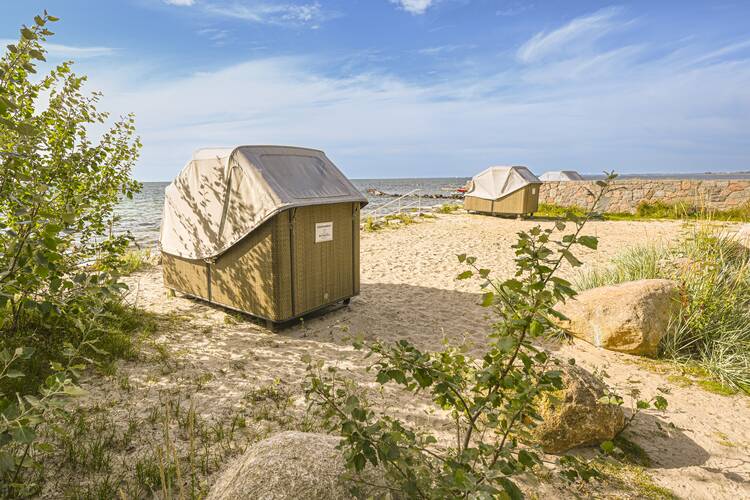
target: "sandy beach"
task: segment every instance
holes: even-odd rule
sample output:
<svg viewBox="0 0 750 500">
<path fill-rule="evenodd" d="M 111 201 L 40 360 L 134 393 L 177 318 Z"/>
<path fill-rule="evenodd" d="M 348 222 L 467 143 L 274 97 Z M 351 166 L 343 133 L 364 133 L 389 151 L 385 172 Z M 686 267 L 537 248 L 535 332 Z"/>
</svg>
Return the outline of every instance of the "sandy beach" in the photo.
<svg viewBox="0 0 750 500">
<path fill-rule="evenodd" d="M 285 427 L 299 427 L 304 420 L 305 405 L 301 387 L 305 372 L 304 354 L 339 367 L 364 388 L 373 388 L 371 399 L 380 408 L 442 432 L 447 422 L 427 410 L 427 405 L 390 388 L 378 394 L 362 353 L 351 347 L 353 339 L 393 341 L 406 338 L 424 349 L 439 349 L 445 339 L 455 343 L 466 337 L 479 352 L 488 329 L 485 309 L 479 306 L 478 282 L 454 279 L 462 269 L 454 255 L 464 253 L 476 256 L 481 266 L 491 269 L 496 277 L 509 276 L 513 267 L 511 246 L 518 231 L 546 221 L 524 221 L 464 214 L 444 215 L 405 227 L 363 234 L 361 244 L 361 294 L 347 307 L 312 317 L 274 333 L 252 319 L 179 295 L 169 298 L 162 285 L 159 266 L 129 277 L 131 303 L 172 320 L 145 342 L 143 360 L 119 363 L 116 374 L 104 380 L 94 376 L 83 385 L 89 392 L 82 406 L 104 406 L 115 421 L 148 421 L 148 416 L 171 399 L 194 405 L 197 414 L 208 422 L 226 420 L 239 413 L 249 416 L 247 443 Z M 553 347 L 560 357 L 572 357 L 585 369 L 604 369 L 609 375 L 608 383 L 623 390 L 634 385 L 651 395 L 659 386 L 668 390 L 669 409 L 665 414 L 644 412 L 626 433 L 650 455 L 653 464 L 647 471 L 655 483 L 683 498 L 738 498 L 750 496 L 750 399 L 745 396 L 724 396 L 670 382 L 669 376 L 678 370 L 659 363 L 657 370 L 635 357 L 602 350 L 582 342 Z M 647 242 L 674 240 L 685 228 L 681 222 L 595 222 L 591 222 L 586 232 L 600 238 L 599 250 L 578 252 L 586 267 L 606 263 L 625 247 Z M 300 419 L 258 418 L 252 395 L 271 386 L 289 396 L 290 404 L 282 409 Z M 122 452 L 123 460 L 134 460 L 159 438 L 160 424 L 144 424 L 130 447 Z M 571 278 L 577 271 L 566 267 L 561 274 Z M 223 465 L 218 464 L 209 471 L 214 475 Z M 600 496 L 610 496 L 611 492 L 599 491 Z"/>
</svg>

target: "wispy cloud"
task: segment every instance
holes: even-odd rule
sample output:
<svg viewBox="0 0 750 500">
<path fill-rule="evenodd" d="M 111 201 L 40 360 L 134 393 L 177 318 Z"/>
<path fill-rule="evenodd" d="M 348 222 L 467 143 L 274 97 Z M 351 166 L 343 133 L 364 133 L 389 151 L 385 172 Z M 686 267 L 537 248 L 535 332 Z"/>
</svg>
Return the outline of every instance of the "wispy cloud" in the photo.
<svg viewBox="0 0 750 500">
<path fill-rule="evenodd" d="M 475 47 L 474 45 L 466 44 L 455 44 L 451 45 L 445 45 L 429 47 L 424 48 L 417 50 L 417 53 L 424 55 L 433 56 L 443 55 L 448 53 L 452 53 L 464 49 L 469 49 Z"/>
<path fill-rule="evenodd" d="M 524 163 L 541 170 L 567 166 L 594 173 L 608 167 L 623 171 L 747 168 L 745 152 L 750 144 L 745 132 L 750 126 L 750 60 L 739 57 L 710 58 L 698 65 L 689 62 L 722 50 L 722 46 L 659 57 L 642 57 L 645 45 L 626 45 L 589 56 L 522 66 L 511 71 L 444 75 L 444 79 L 418 82 L 370 69 L 336 77 L 328 69 L 340 66 L 340 60 L 323 62 L 317 57 L 256 59 L 207 73 L 150 83 L 130 68 L 92 74 L 91 83 L 105 92 L 107 109 L 135 111 L 145 146 L 139 176 L 161 179 L 171 178 L 191 151 L 202 146 L 247 143 L 280 143 L 312 146 L 326 150 L 351 176 L 399 176 L 409 164 L 424 166 L 410 173 L 435 176 L 469 174 L 493 162 Z M 714 89 L 711 99 L 705 99 L 706 89 Z M 154 74 L 148 67 L 141 74 Z"/>
<path fill-rule="evenodd" d="M 596 12 L 592 14 L 576 18 L 559 28 L 549 32 L 539 32 L 521 46 L 517 52 L 517 56 L 520 61 L 526 63 L 534 62 L 550 56 L 563 54 L 576 47 L 585 46 L 593 42 L 613 30 L 617 24 L 617 16 L 623 11 L 619 7 L 610 7 Z"/>
<path fill-rule="evenodd" d="M 215 28 L 205 28 L 197 31 L 197 34 L 206 38 L 214 44 L 212 45 L 219 47 L 224 46 L 229 38 L 230 32 L 227 30 Z"/>
<path fill-rule="evenodd" d="M 430 6 L 432 6 L 435 2 L 435 0 L 390 0 L 392 3 L 397 4 L 404 10 L 413 14 L 418 15 L 424 14 Z"/>
<path fill-rule="evenodd" d="M 56 58 L 63 59 L 67 58 L 78 59 L 107 56 L 115 54 L 117 49 L 109 47 L 99 46 L 77 46 L 49 43 L 45 43 L 44 46 L 47 51 L 47 55 Z M 9 39 L 0 39 L 0 46 L 4 47 L 8 45 L 17 43 L 17 40 Z"/>
<path fill-rule="evenodd" d="M 735 53 L 743 51 L 750 51 L 750 40 L 745 40 L 740 42 L 735 43 L 724 46 L 718 49 L 698 57 L 692 61 L 692 64 L 697 64 L 713 60 Z"/>
<path fill-rule="evenodd" d="M 195 4 L 195 0 L 164 0 L 164 2 L 170 5 L 181 6 L 191 6 Z"/>
<path fill-rule="evenodd" d="M 506 17 L 515 16 L 535 7 L 533 3 L 518 1 L 513 1 L 500 8 L 496 11 L 496 15 Z"/>
<path fill-rule="evenodd" d="M 318 2 L 303 4 L 294 4 L 255 2 L 250 4 L 232 3 L 227 4 L 211 3 L 203 6 L 204 11 L 214 15 L 238 19 L 255 23 L 264 24 L 317 27 L 322 22 L 337 16 L 335 13 L 325 11 Z"/>
</svg>

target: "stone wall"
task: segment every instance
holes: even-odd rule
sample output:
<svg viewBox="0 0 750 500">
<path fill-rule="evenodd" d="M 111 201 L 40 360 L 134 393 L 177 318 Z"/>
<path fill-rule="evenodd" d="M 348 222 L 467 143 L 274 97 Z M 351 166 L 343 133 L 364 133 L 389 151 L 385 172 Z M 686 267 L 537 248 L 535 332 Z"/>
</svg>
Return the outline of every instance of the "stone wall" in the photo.
<svg viewBox="0 0 750 500">
<path fill-rule="evenodd" d="M 614 181 L 614 189 L 604 200 L 600 210 L 613 213 L 634 213 L 639 202 L 643 200 L 653 202 L 660 201 L 668 204 L 685 203 L 708 209 L 723 210 L 735 208 L 750 202 L 750 180 L 656 180 L 635 179 Z M 539 202 L 564 206 L 586 206 L 591 198 L 586 191 L 598 189 L 594 181 L 569 181 L 567 182 L 544 182 L 540 191 Z"/>
</svg>

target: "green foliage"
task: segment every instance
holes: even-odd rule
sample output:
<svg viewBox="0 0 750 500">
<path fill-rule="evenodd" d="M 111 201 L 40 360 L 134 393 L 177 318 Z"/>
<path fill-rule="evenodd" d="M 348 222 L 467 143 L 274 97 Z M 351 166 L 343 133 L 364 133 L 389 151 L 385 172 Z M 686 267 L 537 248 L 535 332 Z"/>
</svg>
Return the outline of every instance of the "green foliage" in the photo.
<svg viewBox="0 0 750 500">
<path fill-rule="evenodd" d="M 434 207 L 434 212 L 442 214 L 452 214 L 458 210 L 462 208 L 462 205 L 454 203 L 447 203 L 436 207 Z"/>
<path fill-rule="evenodd" d="M 0 392 L 0 493 L 4 498 L 33 494 L 38 487 L 38 482 L 24 478 L 24 473 L 35 473 L 38 478 L 41 464 L 32 457 L 38 454 L 44 454 L 51 451 L 50 442 L 37 440 L 37 427 L 50 418 L 51 414 L 64 412 L 64 400 L 69 397 L 83 394 L 82 390 L 74 384 L 73 380 L 85 366 L 86 359 L 80 354 L 90 341 L 85 339 L 77 348 L 70 344 L 65 347 L 66 364 L 51 363 L 52 372 L 34 394 L 12 395 Z M 26 375 L 16 367 L 20 361 L 29 359 L 35 354 L 32 348 L 17 348 L 12 352 L 6 349 L 0 350 L 0 384 L 9 379 L 23 379 Z"/>
<path fill-rule="evenodd" d="M 375 220 L 373 216 L 368 216 L 363 224 L 363 230 L 366 232 L 374 232 L 383 229 L 383 224 L 380 222 Z"/>
<path fill-rule="evenodd" d="M 672 319 L 668 332 L 662 341 L 661 355 L 687 366 L 696 364 L 716 379 L 725 391 L 740 390 L 750 392 L 750 272 L 750 251 L 732 236 L 702 221 L 673 245 L 650 244 L 629 249 L 614 259 L 610 265 L 583 274 L 575 281 L 582 289 L 646 278 L 661 278 L 677 280 L 681 293 L 679 314 Z M 717 385 L 704 380 L 701 385 L 713 388 Z"/>
<path fill-rule="evenodd" d="M 693 205 L 685 203 L 669 204 L 659 201 L 647 201 L 643 200 L 637 205 L 635 214 L 639 217 L 644 218 L 671 219 L 677 219 L 694 217 L 699 214 L 699 209 Z"/>
<path fill-rule="evenodd" d="M 386 215 L 384 218 L 387 224 L 389 224 L 396 221 L 404 225 L 408 225 L 413 224 L 416 222 L 413 216 L 405 212 L 399 212 L 401 213 Z"/>
<path fill-rule="evenodd" d="M 671 204 L 660 201 L 649 201 L 643 200 L 637 204 L 635 213 L 601 213 L 602 220 L 642 220 L 663 219 L 692 220 L 709 219 L 719 221 L 750 221 L 750 202 L 733 209 L 721 210 L 711 209 L 694 204 L 683 202 Z M 564 207 L 559 205 L 541 203 L 534 215 L 538 217 L 564 218 L 569 211 L 580 217 L 585 213 L 585 209 L 579 206 Z"/>
<path fill-rule="evenodd" d="M 586 213 L 586 209 L 578 206 L 564 207 L 553 204 L 539 203 L 538 210 L 533 214 L 538 217 L 563 218 L 567 217 L 568 214 L 572 214 L 578 217 L 583 217 Z"/>
<path fill-rule="evenodd" d="M 636 208 L 636 216 L 640 218 L 659 219 L 708 219 L 726 221 L 746 221 L 750 220 L 750 203 L 746 203 L 736 208 L 724 210 L 711 209 L 694 204 L 683 202 L 679 202 L 674 204 L 670 204 L 659 201 L 650 202 L 646 201 L 641 201 Z"/>
<path fill-rule="evenodd" d="M 60 322 L 69 328 L 68 313 L 72 310 L 85 310 L 92 301 L 100 302 L 117 295 L 123 287 L 115 278 L 120 255 L 128 244 L 128 238 L 111 234 L 114 207 L 122 195 L 131 196 L 140 186 L 129 176 L 140 146 L 134 135 L 133 116 L 117 121 L 95 144 L 87 137 L 90 126 L 103 124 L 109 115 L 95 110 L 100 94 L 85 95 L 82 88 L 86 78 L 71 73 L 71 62 L 62 63 L 38 81 L 31 81 L 37 60 L 44 60 L 45 49 L 42 44 L 51 33 L 45 26 L 52 19 L 46 15 L 36 18 L 35 26 L 22 28 L 19 43 L 9 46 L 0 62 L 0 181 L 0 327 L 15 333 L 24 327 L 29 315 L 40 315 L 45 324 Z M 95 272 L 80 265 L 95 259 L 101 263 L 100 271 Z"/>
<path fill-rule="evenodd" d="M 355 483 L 414 498 L 519 498 L 523 496 L 511 477 L 521 472 L 533 470 L 541 460 L 532 436 L 533 427 L 541 418 L 538 408 L 543 395 L 559 391 L 563 386 L 559 362 L 534 345 L 534 341 L 552 337 L 557 331 L 552 318 L 562 317 L 553 306 L 576 295 L 571 283 L 555 275 L 562 265 L 581 266 L 572 251 L 577 245 L 596 249 L 597 239 L 581 233 L 615 174 L 610 174 L 600 185 L 601 189 L 589 211 L 582 218 L 571 214 L 569 222 L 559 221 L 547 230 L 539 226 L 519 232 L 515 246 L 515 277 L 503 280 L 491 279 L 491 270 L 478 267 L 475 256 L 459 255 L 457 260 L 468 267 L 457 279 L 481 278 L 484 292 L 482 305 L 493 311 L 495 318 L 487 350 L 479 360 L 466 355 L 463 346 L 446 346 L 441 352 L 423 352 L 404 339 L 391 346 L 377 342 L 369 346 L 369 355 L 376 357 L 371 368 L 379 385 L 394 384 L 415 395 L 426 392 L 436 407 L 450 415 L 456 428 L 453 445 L 439 445 L 433 435 L 413 429 L 393 416 L 375 413 L 366 400 L 348 387 L 333 367 L 326 368 L 308 358 L 307 394 L 311 407 L 319 409 L 332 429 L 342 435 L 341 445 L 349 468 L 354 474 Z M 588 480 L 595 473 L 584 463 L 567 457 L 563 472 Z M 367 466 L 381 466 L 381 482 L 373 483 L 359 475 Z M 355 487 L 354 493 L 365 494 Z M 570 224 L 571 232 L 564 234 Z"/>
<path fill-rule="evenodd" d="M 40 474 L 35 455 L 48 452 L 49 443 L 38 441 L 35 430 L 55 412 L 60 411 L 63 398 L 79 392 L 74 382 L 85 367 L 108 355 L 101 346 L 117 348 L 117 342 L 106 342 L 105 316 L 119 303 L 125 285 L 118 281 L 122 257 L 130 238 L 112 235 L 113 209 L 122 196 L 131 196 L 141 186 L 129 176 L 141 144 L 134 136 L 133 116 L 125 116 L 103 131 L 97 143 L 88 138 L 89 129 L 104 125 L 109 116 L 95 109 L 101 94 L 84 94 L 83 87 L 86 79 L 71 72 L 72 62 L 63 62 L 45 76 L 35 77 L 37 61 L 45 61 L 44 41 L 53 34 L 46 26 L 58 19 L 45 13 L 34 18 L 34 25 L 22 27 L 19 42 L 9 45 L 0 59 L 0 327 L 3 370 L 0 380 L 0 471 L 3 496 L 28 494 L 34 487 L 31 473 Z M 31 357 L 29 345 L 34 347 L 36 353 Z"/>
<path fill-rule="evenodd" d="M 153 257 L 151 249 L 137 249 L 133 248 L 128 250 L 119 257 L 119 262 L 117 262 L 115 266 L 122 275 L 126 276 L 142 270 L 146 270 L 153 267 L 154 255 Z"/>
<path fill-rule="evenodd" d="M 592 269 L 585 273 L 580 274 L 574 281 L 578 288 L 585 289 L 643 279 L 653 279 L 662 277 L 662 267 L 665 254 L 665 248 L 657 243 L 649 245 L 641 245 L 628 248 L 613 258 L 611 265 Z"/>
</svg>

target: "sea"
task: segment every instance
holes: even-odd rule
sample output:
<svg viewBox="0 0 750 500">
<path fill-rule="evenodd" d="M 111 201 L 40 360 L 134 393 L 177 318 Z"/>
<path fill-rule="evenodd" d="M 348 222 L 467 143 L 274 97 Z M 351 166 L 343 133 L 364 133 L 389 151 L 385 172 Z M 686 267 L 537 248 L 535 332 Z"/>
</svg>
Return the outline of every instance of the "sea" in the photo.
<svg viewBox="0 0 750 500">
<path fill-rule="evenodd" d="M 369 204 L 363 210 L 363 215 L 375 211 L 379 215 L 396 212 L 400 205 L 420 206 L 425 208 L 450 202 L 451 195 L 458 188 L 465 185 L 470 178 L 466 177 L 451 177 L 449 178 L 409 178 L 387 179 L 352 179 L 353 184 L 368 198 Z M 123 233 L 129 232 L 134 238 L 137 245 L 145 248 L 155 246 L 158 240 L 164 201 L 164 190 L 170 182 L 145 182 L 141 191 L 131 199 L 124 199 L 115 210 L 119 219 L 115 228 L 116 232 Z M 621 175 L 621 178 L 681 179 L 750 179 L 750 171 L 749 172 L 728 173 Z M 398 201 L 398 197 L 411 193 L 416 190 L 418 191 Z M 588 179 L 596 179 L 602 176 L 584 175 Z"/>
</svg>

